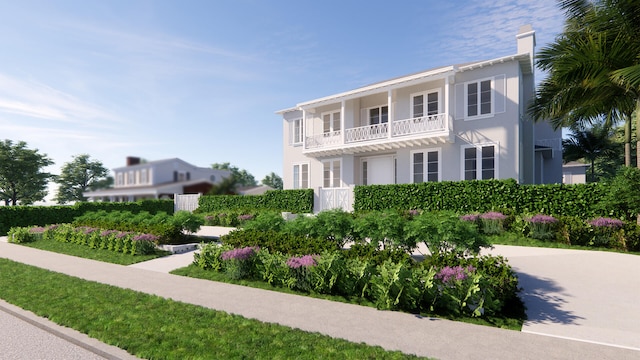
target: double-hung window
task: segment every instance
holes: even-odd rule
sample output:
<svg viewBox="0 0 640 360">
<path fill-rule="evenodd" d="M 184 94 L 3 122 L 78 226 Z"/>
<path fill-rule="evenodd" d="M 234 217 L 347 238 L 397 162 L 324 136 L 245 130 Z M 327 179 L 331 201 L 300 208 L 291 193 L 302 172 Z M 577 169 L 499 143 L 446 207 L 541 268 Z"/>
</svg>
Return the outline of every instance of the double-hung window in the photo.
<svg viewBox="0 0 640 360">
<path fill-rule="evenodd" d="M 491 79 L 467 83 L 467 117 L 472 117 L 476 116 L 489 115 L 492 113 L 492 88 Z"/>
<path fill-rule="evenodd" d="M 368 113 L 369 125 L 373 125 L 377 124 L 388 123 L 388 106 L 379 106 L 381 107 L 376 107 L 368 109 Z"/>
<path fill-rule="evenodd" d="M 297 164 L 293 166 L 293 189 L 304 189 L 309 188 L 309 164 Z"/>
<path fill-rule="evenodd" d="M 411 118 L 420 118 L 426 115 L 435 115 L 439 113 L 440 104 L 439 103 L 439 91 L 428 91 L 430 92 L 419 93 L 411 95 Z"/>
<path fill-rule="evenodd" d="M 323 161 L 323 188 L 336 188 L 341 187 L 341 162 L 338 158 L 337 160 L 331 160 Z"/>
<path fill-rule="evenodd" d="M 472 180 L 481 179 L 483 180 L 496 178 L 498 161 L 497 160 L 497 152 L 498 146 L 495 144 L 488 144 L 484 145 L 478 145 L 464 146 L 462 150 L 463 162 L 463 180 Z"/>
<path fill-rule="evenodd" d="M 304 129 L 303 128 L 303 119 L 296 119 L 291 122 L 291 143 L 294 145 L 302 144 L 303 140 Z"/>
<path fill-rule="evenodd" d="M 341 116 L 340 110 L 336 112 L 331 112 L 322 114 L 323 124 L 323 132 L 325 135 L 329 134 L 333 134 L 340 131 L 341 127 Z"/>
<path fill-rule="evenodd" d="M 430 150 L 420 150 L 411 152 L 411 178 L 413 183 L 428 182 L 436 182 L 441 180 L 441 154 L 440 149 L 434 149 Z"/>
</svg>

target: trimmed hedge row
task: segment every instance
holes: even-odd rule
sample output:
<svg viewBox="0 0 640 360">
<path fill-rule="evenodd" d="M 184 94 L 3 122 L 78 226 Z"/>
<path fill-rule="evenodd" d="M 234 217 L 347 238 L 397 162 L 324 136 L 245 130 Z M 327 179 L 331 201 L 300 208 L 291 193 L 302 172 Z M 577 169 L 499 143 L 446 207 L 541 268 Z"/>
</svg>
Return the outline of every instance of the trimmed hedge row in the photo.
<svg viewBox="0 0 640 360">
<path fill-rule="evenodd" d="M 437 211 L 448 210 L 462 213 L 484 212 L 501 209 L 511 209 L 515 214 L 528 213 L 539 213 L 590 218 L 598 216 L 618 216 L 623 214 L 605 214 L 596 205 L 607 196 L 607 189 L 604 184 L 596 183 L 567 185 L 559 184 L 533 185 L 520 185 L 513 179 L 508 180 L 491 180 L 430 182 L 410 184 L 356 186 L 354 192 L 354 211 L 366 211 L 392 209 L 400 210 L 419 209 L 427 211 Z"/>
<path fill-rule="evenodd" d="M 138 213 L 142 211 L 146 211 L 153 214 L 160 212 L 165 212 L 173 215 L 174 207 L 172 200 L 143 200 L 136 202 L 83 202 L 70 206 L 0 206 L 0 236 L 6 235 L 11 227 L 43 226 L 62 223 L 71 223 L 77 217 L 82 215 L 87 212 L 103 210 L 110 211 L 129 211 L 133 213 Z"/>
<path fill-rule="evenodd" d="M 312 189 L 297 189 L 295 190 L 271 190 L 262 195 L 248 195 L 244 196 L 236 195 L 224 195 L 202 196 L 199 199 L 198 213 L 214 212 L 220 210 L 246 209 L 259 210 L 269 210 L 284 211 L 296 213 L 313 213 L 314 193 Z"/>
</svg>

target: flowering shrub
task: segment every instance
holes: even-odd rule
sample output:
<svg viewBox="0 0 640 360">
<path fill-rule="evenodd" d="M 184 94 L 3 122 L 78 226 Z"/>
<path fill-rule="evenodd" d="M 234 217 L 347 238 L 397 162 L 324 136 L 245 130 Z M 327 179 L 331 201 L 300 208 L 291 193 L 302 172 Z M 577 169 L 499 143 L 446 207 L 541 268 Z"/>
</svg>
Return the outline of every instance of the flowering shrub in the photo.
<svg viewBox="0 0 640 360">
<path fill-rule="evenodd" d="M 233 279 L 237 280 L 250 277 L 254 272 L 255 265 L 254 262 L 255 255 L 259 249 L 259 247 L 244 247 L 223 252 L 220 257 L 223 261 L 225 272 Z"/>
<path fill-rule="evenodd" d="M 309 255 L 305 255 L 300 257 L 290 257 L 286 262 L 287 267 L 289 267 L 291 276 L 287 282 L 287 286 L 292 289 L 307 292 L 312 290 L 312 279 L 311 281 L 312 274 L 311 267 L 315 267 L 317 264 L 314 258 L 316 256 Z"/>
<path fill-rule="evenodd" d="M 588 224 L 592 226 L 594 234 L 592 239 L 589 244 L 595 246 L 603 246 L 621 248 L 626 248 L 623 228 L 624 222 L 620 220 L 611 218 L 599 217 L 588 222 Z"/>
<path fill-rule="evenodd" d="M 247 220 L 251 220 L 255 217 L 253 215 L 249 214 L 244 214 L 237 217 L 240 222 L 249 221 Z"/>
<path fill-rule="evenodd" d="M 446 266 L 441 269 L 435 276 L 435 278 L 441 280 L 443 284 L 451 285 L 455 281 L 461 281 L 467 279 L 468 273 L 472 273 L 476 269 L 470 265 L 465 268 L 459 265 L 457 266 Z"/>
<path fill-rule="evenodd" d="M 479 215 L 477 214 L 468 214 L 460 217 L 460 220 L 470 222 L 474 222 L 478 221 L 479 217 Z"/>
<path fill-rule="evenodd" d="M 503 227 L 503 223 L 507 216 L 499 212 L 487 212 L 479 216 L 482 226 L 482 231 L 486 234 L 492 235 L 502 233 L 504 229 Z"/>
<path fill-rule="evenodd" d="M 555 237 L 555 231 L 558 220 L 552 216 L 541 214 L 537 214 L 526 220 L 529 224 L 531 230 L 530 235 L 533 238 L 543 240 L 551 239 Z"/>
</svg>

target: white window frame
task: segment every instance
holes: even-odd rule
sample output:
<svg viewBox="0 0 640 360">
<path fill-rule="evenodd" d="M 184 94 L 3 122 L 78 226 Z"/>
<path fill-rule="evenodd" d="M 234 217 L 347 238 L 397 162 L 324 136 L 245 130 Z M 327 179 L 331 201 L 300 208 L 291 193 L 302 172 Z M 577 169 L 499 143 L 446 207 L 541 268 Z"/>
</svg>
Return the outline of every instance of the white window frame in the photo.
<svg viewBox="0 0 640 360">
<path fill-rule="evenodd" d="M 465 150 L 471 148 L 476 148 L 476 175 L 475 180 L 482 180 L 482 148 L 489 146 L 494 146 L 494 177 L 491 179 L 499 179 L 499 161 L 500 147 L 498 142 L 488 142 L 484 143 L 481 143 L 461 146 L 460 160 L 460 168 L 461 180 L 466 180 L 465 173 Z"/>
<path fill-rule="evenodd" d="M 382 105 L 374 106 L 365 109 L 365 116 L 367 124 L 371 126 L 371 125 L 375 125 L 389 123 L 390 117 L 389 109 L 389 105 L 387 104 L 380 104 Z M 370 111 L 373 109 L 379 109 L 380 118 L 380 122 L 377 124 L 373 124 L 371 121 Z M 383 106 L 387 108 L 387 120 L 386 122 L 382 122 L 382 110 Z"/>
<path fill-rule="evenodd" d="M 123 186 L 124 184 L 124 174 L 122 172 L 118 172 L 116 175 L 116 185 L 119 186 Z"/>
<path fill-rule="evenodd" d="M 323 179 L 323 188 L 339 188 L 343 187 L 342 184 L 342 173 L 343 169 L 342 166 L 342 162 L 340 158 L 334 159 L 328 159 L 322 161 Z M 338 169 L 339 173 L 337 179 L 334 171 L 335 169 L 336 163 L 338 163 Z M 326 171 L 325 167 L 328 165 L 329 167 L 329 176 L 330 177 L 326 178 Z M 329 185 L 327 187 L 327 179 Z"/>
<path fill-rule="evenodd" d="M 292 170 L 293 189 L 305 189 L 310 188 L 309 179 L 310 181 L 310 165 L 307 161 L 302 163 L 296 163 L 292 165 Z M 304 187 L 303 171 L 302 170 L 305 165 L 307 166 L 307 170 L 306 187 Z M 296 179 L 296 166 L 298 169 L 298 179 Z"/>
<path fill-rule="evenodd" d="M 423 95 L 423 115 L 419 117 L 431 116 L 436 115 L 434 114 L 428 115 L 428 95 L 430 94 L 437 93 L 438 99 L 438 110 L 436 114 L 441 113 L 442 109 L 443 109 L 442 104 L 442 92 L 440 88 L 435 88 L 437 89 L 432 89 L 420 92 L 412 93 L 410 95 L 410 118 L 416 118 L 414 111 L 414 106 L 413 101 L 415 96 Z"/>
<path fill-rule="evenodd" d="M 438 157 L 437 182 L 442 181 L 442 150 L 439 146 L 438 148 L 428 148 L 410 151 L 410 182 L 415 184 L 414 174 L 415 176 L 414 167 L 414 154 L 419 153 L 423 154 L 423 182 L 429 182 L 428 177 L 428 153 L 436 152 Z"/>
<path fill-rule="evenodd" d="M 127 177 L 126 184 L 129 185 L 135 185 L 135 172 L 132 170 L 131 170 L 127 172 Z"/>
<path fill-rule="evenodd" d="M 333 134 L 341 130 L 341 110 L 330 111 L 321 113 L 321 117 L 323 132 L 325 134 Z M 329 116 L 329 127 L 328 130 L 325 126 L 325 116 Z M 337 123 L 337 128 L 335 127 Z"/>
<path fill-rule="evenodd" d="M 489 77 L 463 83 L 464 84 L 464 120 L 474 120 L 487 118 L 495 116 L 495 103 L 496 99 L 495 92 L 495 77 Z M 491 107 L 490 112 L 485 114 L 481 114 L 481 83 L 485 82 L 490 81 L 490 103 Z M 469 85 L 476 83 L 478 88 L 477 99 L 477 105 L 476 103 L 477 114 L 472 116 L 468 116 L 468 91 Z"/>
<path fill-rule="evenodd" d="M 290 127 L 290 144 L 294 146 L 299 146 L 303 144 L 304 130 L 304 123 L 303 118 L 299 118 L 291 120 Z M 299 125 L 297 131 L 296 130 L 296 123 L 300 124 Z"/>
<path fill-rule="evenodd" d="M 148 169 L 145 168 L 140 170 L 140 184 L 147 184 L 149 183 L 148 174 Z"/>
</svg>

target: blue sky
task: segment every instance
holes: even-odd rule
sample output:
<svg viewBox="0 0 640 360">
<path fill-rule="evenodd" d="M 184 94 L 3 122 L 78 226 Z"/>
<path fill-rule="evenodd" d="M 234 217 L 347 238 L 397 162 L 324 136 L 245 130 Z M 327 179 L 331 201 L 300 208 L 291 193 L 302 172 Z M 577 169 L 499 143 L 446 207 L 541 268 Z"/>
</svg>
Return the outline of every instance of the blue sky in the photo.
<svg viewBox="0 0 640 360">
<path fill-rule="evenodd" d="M 155 160 L 176 157 L 201 167 L 224 161 L 248 170 L 259 180 L 272 171 L 282 175 L 282 121 L 274 112 L 306 101 L 386 79 L 440 66 L 515 54 L 515 35 L 521 25 L 531 23 L 536 31 L 538 49 L 553 40 L 562 29 L 563 17 L 554 0 L 436 1 L 432 0 L 380 1 L 305 1 L 213 0 L 149 1 L 129 0 L 35 1 L 21 0 L 0 3 L 0 139 L 22 140 L 50 156 L 57 163 L 47 170 L 55 173 L 76 154 L 86 153 L 109 168 L 121 167 L 129 155 Z"/>
</svg>

